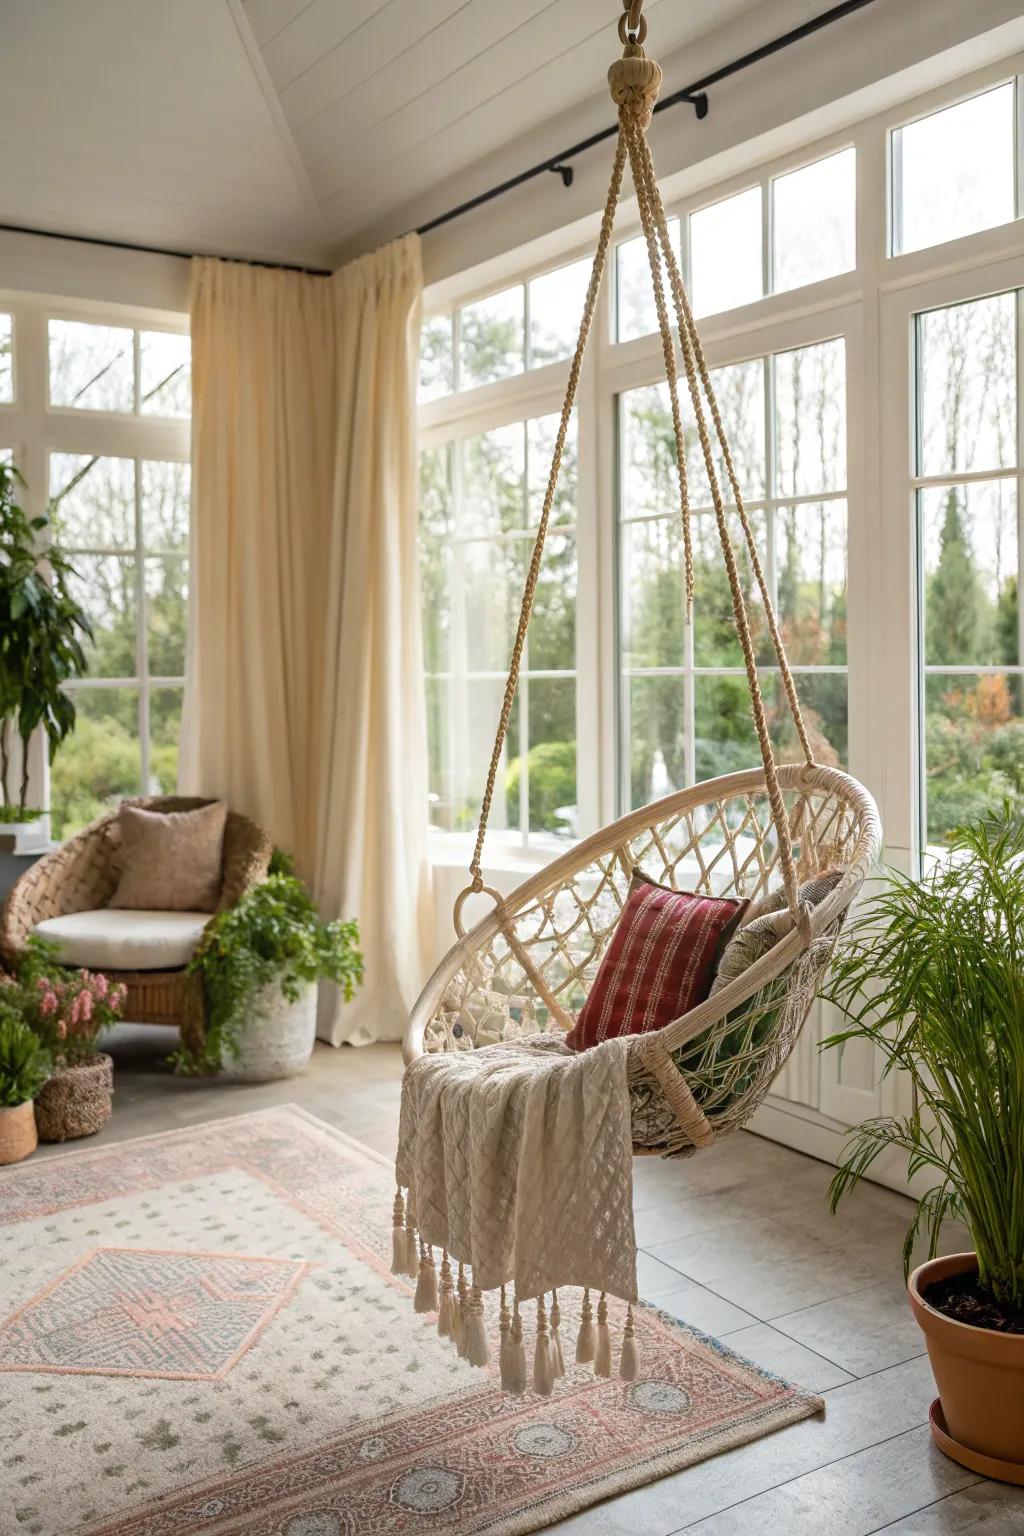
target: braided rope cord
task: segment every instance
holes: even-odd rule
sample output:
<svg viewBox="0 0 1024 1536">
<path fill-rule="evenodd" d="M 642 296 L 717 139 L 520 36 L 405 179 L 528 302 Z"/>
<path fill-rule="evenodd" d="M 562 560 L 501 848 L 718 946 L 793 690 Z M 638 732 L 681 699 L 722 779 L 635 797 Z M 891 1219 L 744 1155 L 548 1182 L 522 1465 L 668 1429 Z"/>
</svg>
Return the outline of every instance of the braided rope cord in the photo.
<svg viewBox="0 0 1024 1536">
<path fill-rule="evenodd" d="M 483 891 L 482 854 L 498 771 L 519 680 L 521 664 L 569 423 L 576 396 L 582 364 L 605 269 L 627 156 L 633 177 L 650 266 L 671 404 L 679 479 L 679 501 L 684 547 L 687 618 L 692 615 L 693 579 L 691 520 L 675 348 L 661 273 L 662 260 L 668 273 L 684 365 L 731 591 L 734 616 L 744 658 L 753 719 L 764 768 L 767 793 L 777 835 L 786 902 L 795 921 L 801 921 L 792 837 L 770 738 L 751 631 L 701 390 L 704 394 L 766 616 L 789 706 L 807 763 L 814 762 L 795 687 L 704 354 L 673 249 L 646 133 L 662 76 L 659 67 L 645 57 L 641 43 L 646 30 L 641 0 L 625 0 L 618 30 L 625 44 L 623 62 L 609 72 L 612 93 L 619 106 L 619 129 L 609 187 L 554 448 L 544 501 L 528 573 L 481 809 L 470 872 L 473 892 Z"/>
</svg>

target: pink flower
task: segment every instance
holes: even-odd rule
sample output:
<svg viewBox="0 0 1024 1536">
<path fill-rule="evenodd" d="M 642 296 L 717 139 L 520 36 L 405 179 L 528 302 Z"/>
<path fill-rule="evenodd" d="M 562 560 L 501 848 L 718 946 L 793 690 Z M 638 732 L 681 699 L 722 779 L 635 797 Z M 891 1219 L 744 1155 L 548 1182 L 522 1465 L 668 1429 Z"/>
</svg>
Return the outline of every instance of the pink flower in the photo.
<svg viewBox="0 0 1024 1536">
<path fill-rule="evenodd" d="M 93 997 L 91 991 L 85 990 L 81 992 L 76 1000 L 79 1005 L 80 1011 L 80 1018 L 82 1022 L 88 1022 L 91 1020 L 93 1011 Z"/>
<path fill-rule="evenodd" d="M 97 997 L 101 999 L 106 999 L 109 989 L 109 979 L 105 973 L 99 973 L 95 978 L 94 987 L 94 991 Z"/>
<path fill-rule="evenodd" d="M 40 1002 L 40 1012 L 43 1017 L 50 1017 L 58 1012 L 58 999 L 56 993 L 51 989 L 45 992 Z"/>
</svg>

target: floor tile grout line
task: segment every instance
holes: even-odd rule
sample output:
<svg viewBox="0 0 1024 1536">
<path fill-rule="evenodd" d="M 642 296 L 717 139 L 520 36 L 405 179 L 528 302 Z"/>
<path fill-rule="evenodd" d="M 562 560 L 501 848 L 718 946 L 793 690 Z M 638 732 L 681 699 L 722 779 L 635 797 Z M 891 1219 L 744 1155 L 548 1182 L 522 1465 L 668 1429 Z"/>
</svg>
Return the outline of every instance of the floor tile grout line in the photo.
<svg viewBox="0 0 1024 1536">
<path fill-rule="evenodd" d="M 775 1491 L 799 1480 L 838 1465 L 868 1451 L 893 1442 L 926 1426 L 926 1420 L 902 1430 L 848 1452 L 818 1466 L 761 1489 L 756 1493 L 715 1510 L 710 1514 L 671 1531 L 665 1536 L 681 1536 L 688 1530 L 694 1529 L 706 1519 L 716 1518 L 732 1509 L 742 1508 L 744 1504 L 751 1503 L 765 1494 Z"/>
<path fill-rule="evenodd" d="M 986 1479 L 978 1475 L 971 1475 L 969 1481 L 965 1482 L 960 1488 L 952 1490 L 938 1499 L 932 1501 L 902 1515 L 895 1521 L 889 1521 L 883 1526 L 876 1526 L 864 1536 L 884 1536 L 884 1532 L 893 1529 L 903 1522 L 929 1510 L 936 1508 L 967 1489 L 985 1483 Z M 969 1469 L 964 1468 L 965 1473 Z"/>
</svg>

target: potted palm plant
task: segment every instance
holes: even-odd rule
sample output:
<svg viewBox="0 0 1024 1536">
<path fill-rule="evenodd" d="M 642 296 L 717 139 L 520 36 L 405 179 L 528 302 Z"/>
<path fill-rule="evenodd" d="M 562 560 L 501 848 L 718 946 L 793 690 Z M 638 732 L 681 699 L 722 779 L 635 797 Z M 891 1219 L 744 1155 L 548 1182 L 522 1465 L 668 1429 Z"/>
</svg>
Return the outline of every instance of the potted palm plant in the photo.
<svg viewBox="0 0 1024 1536">
<path fill-rule="evenodd" d="M 233 907 L 223 912 L 208 926 L 188 968 L 201 986 L 206 1037 L 201 1049 L 183 1047 L 174 1058 L 179 1070 L 192 1073 L 215 1072 L 234 1080 L 263 1081 L 292 1076 L 307 1065 L 315 1042 L 318 981 L 331 980 L 349 1001 L 364 972 L 355 922 L 322 921 L 304 884 L 295 876 L 289 858 L 276 850 L 267 880 L 252 886 Z"/>
<path fill-rule="evenodd" d="M 927 1237 L 928 1260 L 908 1275 L 910 1304 L 925 1338 L 940 1397 L 932 1409 L 932 1434 L 946 1453 L 973 1469 L 1014 1482 L 1024 1482 L 1024 816 L 1007 806 L 1001 814 L 955 832 L 947 857 L 933 863 L 919 882 L 893 873 L 885 889 L 862 911 L 840 947 L 824 995 L 846 1013 L 848 1023 L 824 1045 L 836 1048 L 853 1039 L 867 1040 L 881 1053 L 886 1074 L 898 1069 L 908 1077 L 913 1093 L 911 1114 L 870 1120 L 854 1130 L 829 1192 L 832 1209 L 889 1148 L 907 1154 L 909 1176 L 926 1169 L 935 1182 L 918 1204 L 903 1250 L 907 1273 L 918 1238 Z M 941 1228 L 950 1217 L 963 1222 L 972 1237 L 973 1251 L 938 1257 Z"/>
<path fill-rule="evenodd" d="M 33 1032 L 19 1017 L 17 1009 L 6 1002 L 0 992 L 0 1164 L 9 1164 L 23 1159 L 34 1151 L 38 1142 L 33 1101 L 51 1075 L 52 1060 Z"/>
<path fill-rule="evenodd" d="M 34 732 L 41 730 L 48 741 L 51 759 L 74 727 L 76 716 L 74 701 L 62 686 L 88 669 L 82 641 L 92 636 L 89 619 L 69 588 L 74 569 L 50 537 L 50 518 L 43 516 L 31 518 L 18 503 L 18 487 L 25 483 L 16 469 L 0 462 L 0 792 L 0 835 L 8 851 L 25 852 L 44 847 L 48 837 L 47 818 L 40 809 L 28 806 L 30 745 Z M 20 745 L 20 768 L 15 772 L 13 746 Z"/>
</svg>

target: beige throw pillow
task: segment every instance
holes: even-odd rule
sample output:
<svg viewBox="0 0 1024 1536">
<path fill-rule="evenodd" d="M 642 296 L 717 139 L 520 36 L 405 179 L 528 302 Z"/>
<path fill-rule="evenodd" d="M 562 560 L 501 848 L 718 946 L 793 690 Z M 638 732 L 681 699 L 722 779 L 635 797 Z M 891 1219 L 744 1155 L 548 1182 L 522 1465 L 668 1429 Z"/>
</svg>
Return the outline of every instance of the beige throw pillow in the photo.
<svg viewBox="0 0 1024 1536">
<path fill-rule="evenodd" d="M 118 813 L 121 835 L 121 878 L 109 906 L 121 909 L 213 912 L 219 900 L 222 880 L 222 849 L 228 807 L 220 801 L 194 810 L 162 813 L 124 804 Z"/>
</svg>

